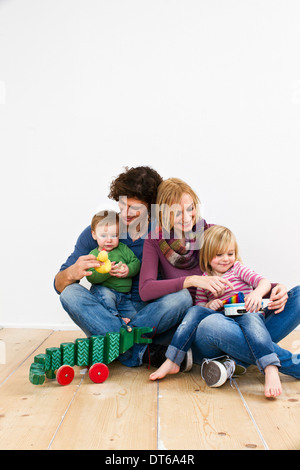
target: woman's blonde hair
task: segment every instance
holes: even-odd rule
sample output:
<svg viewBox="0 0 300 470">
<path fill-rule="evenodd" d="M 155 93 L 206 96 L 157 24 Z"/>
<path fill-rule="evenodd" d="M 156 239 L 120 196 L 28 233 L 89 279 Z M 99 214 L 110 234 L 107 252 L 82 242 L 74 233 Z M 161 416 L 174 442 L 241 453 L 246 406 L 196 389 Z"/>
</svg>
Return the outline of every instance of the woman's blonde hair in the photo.
<svg viewBox="0 0 300 470">
<path fill-rule="evenodd" d="M 174 212 L 176 209 L 176 205 L 179 205 L 183 195 L 188 194 L 192 199 L 196 210 L 195 223 L 200 219 L 200 201 L 197 195 L 187 183 L 178 178 L 170 178 L 165 180 L 159 185 L 157 194 L 155 215 L 160 227 L 167 231 L 174 229 Z"/>
<path fill-rule="evenodd" d="M 223 253 L 227 250 L 231 243 L 234 243 L 235 256 L 236 260 L 242 261 L 241 260 L 237 243 L 236 239 L 233 233 L 227 228 L 219 225 L 215 225 L 205 230 L 203 244 L 200 250 L 199 260 L 200 264 L 200 269 L 204 272 L 206 272 L 210 275 L 212 275 L 211 260 L 219 253 Z"/>
</svg>

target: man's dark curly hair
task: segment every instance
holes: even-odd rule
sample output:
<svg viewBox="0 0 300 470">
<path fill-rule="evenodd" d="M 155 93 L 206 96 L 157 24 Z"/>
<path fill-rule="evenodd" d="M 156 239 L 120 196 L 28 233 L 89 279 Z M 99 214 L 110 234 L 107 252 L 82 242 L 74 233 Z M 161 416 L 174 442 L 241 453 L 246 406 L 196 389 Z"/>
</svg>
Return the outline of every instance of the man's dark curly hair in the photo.
<svg viewBox="0 0 300 470">
<path fill-rule="evenodd" d="M 125 167 L 125 171 L 113 180 L 110 186 L 110 192 L 108 196 L 111 199 L 118 201 L 121 196 L 129 198 L 135 198 L 147 203 L 149 211 L 151 208 L 151 204 L 156 204 L 157 191 L 159 184 L 164 180 L 155 170 L 148 166 L 141 166 L 139 167 L 131 168 Z"/>
</svg>

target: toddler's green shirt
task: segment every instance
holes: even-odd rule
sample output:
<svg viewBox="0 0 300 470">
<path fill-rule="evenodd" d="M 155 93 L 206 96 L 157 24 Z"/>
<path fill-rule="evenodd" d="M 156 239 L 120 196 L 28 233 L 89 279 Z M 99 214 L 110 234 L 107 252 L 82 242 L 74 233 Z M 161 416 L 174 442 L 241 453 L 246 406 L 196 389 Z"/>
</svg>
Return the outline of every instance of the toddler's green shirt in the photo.
<svg viewBox="0 0 300 470">
<path fill-rule="evenodd" d="M 132 282 L 132 278 L 139 272 L 140 268 L 140 262 L 138 258 L 134 255 L 133 251 L 120 241 L 118 247 L 107 253 L 108 257 L 111 262 L 115 261 L 117 265 L 120 261 L 128 266 L 129 270 L 128 277 L 124 278 L 120 278 L 112 276 L 108 273 L 103 274 L 98 272 L 93 268 L 89 269 L 94 273 L 92 275 L 86 276 L 88 281 L 94 284 L 101 284 L 106 287 L 113 289 L 119 292 L 127 293 L 131 290 Z M 99 253 L 98 247 L 89 253 L 97 257 Z"/>
</svg>

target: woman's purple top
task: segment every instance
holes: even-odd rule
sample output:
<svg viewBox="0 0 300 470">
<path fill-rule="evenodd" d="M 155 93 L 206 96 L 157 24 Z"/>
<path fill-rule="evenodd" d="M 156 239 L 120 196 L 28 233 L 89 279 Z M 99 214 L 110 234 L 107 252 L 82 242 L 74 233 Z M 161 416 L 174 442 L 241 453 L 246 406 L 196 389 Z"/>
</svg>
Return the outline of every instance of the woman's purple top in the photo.
<svg viewBox="0 0 300 470">
<path fill-rule="evenodd" d="M 140 297 L 143 301 L 147 301 L 159 298 L 165 295 L 182 290 L 184 281 L 187 276 L 196 275 L 202 275 L 199 265 L 191 269 L 179 269 L 170 264 L 163 254 L 159 246 L 159 241 L 156 239 L 151 239 L 151 232 L 144 242 L 142 264 L 140 273 L 139 288 Z M 189 289 L 193 299 L 194 299 L 196 291 L 195 286 Z M 161 274 L 162 279 L 158 279 L 158 273 Z"/>
</svg>

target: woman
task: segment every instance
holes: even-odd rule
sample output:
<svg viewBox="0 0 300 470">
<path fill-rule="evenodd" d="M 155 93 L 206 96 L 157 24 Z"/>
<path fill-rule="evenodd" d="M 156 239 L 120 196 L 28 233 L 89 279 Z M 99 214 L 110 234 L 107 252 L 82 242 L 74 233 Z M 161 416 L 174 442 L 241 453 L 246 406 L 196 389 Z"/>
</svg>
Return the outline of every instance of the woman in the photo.
<svg viewBox="0 0 300 470">
<path fill-rule="evenodd" d="M 90 225 L 79 236 L 73 252 L 61 267 L 55 278 L 54 285 L 56 291 L 60 296 L 61 304 L 71 318 L 88 336 L 95 335 L 104 335 L 108 332 L 119 331 L 122 325 L 122 320 L 103 307 L 94 293 L 93 286 L 90 290 L 79 284 L 81 279 L 93 273 L 89 269 L 100 265 L 95 256 L 88 254 L 97 246 L 97 242 L 93 239 Z M 157 195 L 157 189 L 162 180 L 161 176 L 149 166 L 128 169 L 115 178 L 111 184 L 109 197 L 117 201 L 120 209 L 120 218 L 123 228 L 122 242 L 128 246 L 141 261 L 144 241 L 149 231 L 149 217 L 151 205 L 155 203 Z M 131 298 L 138 313 L 135 319 L 136 326 L 146 326 L 155 327 L 157 334 L 162 333 L 181 321 L 185 312 L 191 305 L 191 298 L 187 291 L 180 291 L 158 299 L 150 304 L 142 301 L 139 295 L 139 274 L 133 278 Z M 141 365 L 147 345 L 137 345 L 122 357 L 122 362 L 129 366 Z M 148 360 L 147 354 L 144 360 Z M 111 274 L 118 275 L 112 271 Z"/>
<path fill-rule="evenodd" d="M 208 226 L 205 221 L 200 219 L 199 212 L 199 199 L 192 189 L 184 182 L 175 178 L 171 178 L 162 182 L 158 188 L 157 207 L 157 219 L 159 224 L 148 237 L 145 241 L 144 245 L 142 266 L 140 276 L 140 295 L 143 300 L 148 301 L 188 288 L 194 300 L 196 288 L 206 289 L 219 297 L 224 292 L 228 281 L 220 276 L 203 276 L 199 266 L 199 249 L 201 245 L 201 234 Z M 232 319 L 217 313 L 208 315 L 202 320 L 198 327 L 193 348 L 194 362 L 201 363 L 204 358 L 215 358 L 227 354 L 237 363 L 247 366 L 255 362 L 244 336 L 238 324 L 232 325 Z M 300 322 L 300 288 L 296 287 L 287 294 L 285 287 L 280 284 L 272 285 L 270 300 L 266 316 L 266 325 L 271 335 L 273 342 L 278 342 L 293 330 Z M 282 372 L 288 369 L 292 361 L 300 359 L 275 344 L 274 347 L 280 359 Z M 220 370 L 225 367 L 231 374 L 235 371 L 231 360 L 220 364 Z M 186 315 L 192 315 L 197 306 L 193 306 Z M 163 279 L 156 279 L 159 270 Z M 215 382 L 219 381 L 216 373 Z M 209 376 L 209 368 L 205 367 Z M 213 367 L 218 361 L 213 361 Z"/>
</svg>

